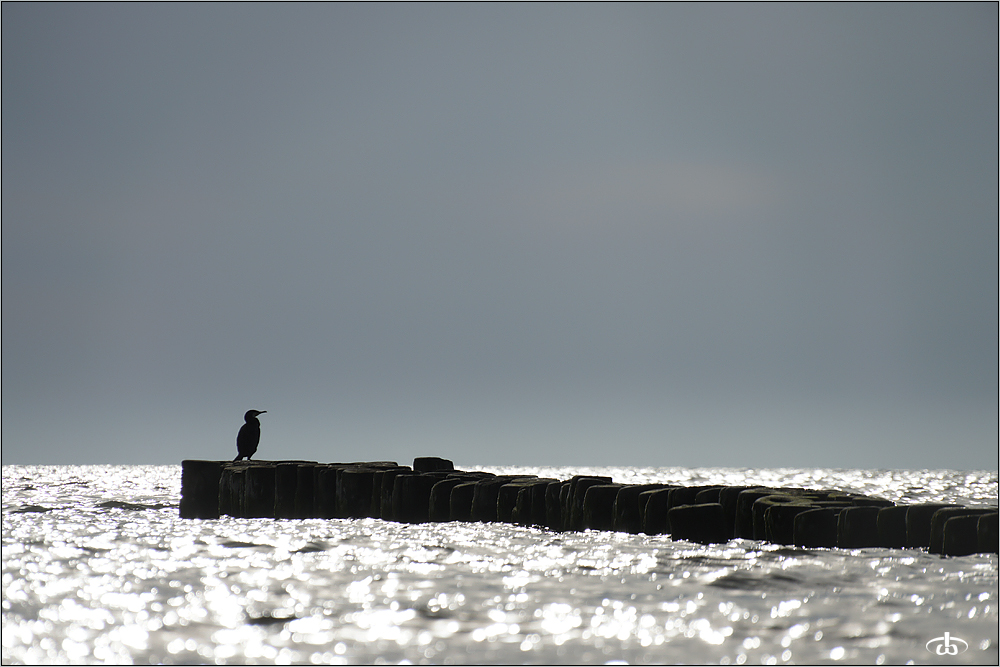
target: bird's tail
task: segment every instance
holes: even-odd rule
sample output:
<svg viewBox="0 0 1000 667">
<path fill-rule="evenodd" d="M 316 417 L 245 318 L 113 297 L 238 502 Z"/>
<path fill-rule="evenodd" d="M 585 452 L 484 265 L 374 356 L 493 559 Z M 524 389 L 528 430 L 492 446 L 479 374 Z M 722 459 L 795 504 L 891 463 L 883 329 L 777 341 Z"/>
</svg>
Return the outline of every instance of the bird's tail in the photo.
<svg viewBox="0 0 1000 667">
<path fill-rule="evenodd" d="M 240 454 L 232 460 L 234 461 L 234 462 L 242 460 L 243 456 L 244 455 Z"/>
</svg>

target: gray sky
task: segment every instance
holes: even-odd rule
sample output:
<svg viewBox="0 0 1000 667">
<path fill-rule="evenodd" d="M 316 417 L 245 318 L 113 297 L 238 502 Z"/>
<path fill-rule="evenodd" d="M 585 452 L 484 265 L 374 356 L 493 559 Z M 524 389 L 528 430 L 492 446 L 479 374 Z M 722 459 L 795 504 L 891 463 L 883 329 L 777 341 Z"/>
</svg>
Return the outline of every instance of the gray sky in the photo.
<svg viewBox="0 0 1000 667">
<path fill-rule="evenodd" d="M 178 463 L 185 458 L 231 459 L 244 410 L 265 409 L 259 458 L 343 461 L 443 456 L 462 464 L 947 468 L 998 467 L 998 10 L 996 4 L 659 4 L 621 5 L 65 4 L 3 3 L 2 429 L 4 463 Z"/>
</svg>

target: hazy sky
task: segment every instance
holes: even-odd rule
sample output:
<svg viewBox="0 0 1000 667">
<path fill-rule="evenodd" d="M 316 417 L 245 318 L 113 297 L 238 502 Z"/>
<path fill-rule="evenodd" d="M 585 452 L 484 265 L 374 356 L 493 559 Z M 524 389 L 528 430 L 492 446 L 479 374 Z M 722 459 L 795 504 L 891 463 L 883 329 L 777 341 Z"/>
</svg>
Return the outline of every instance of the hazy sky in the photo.
<svg viewBox="0 0 1000 667">
<path fill-rule="evenodd" d="M 998 468 L 998 4 L 892 4 L 97 4 L 2 3 L 2 427 L 3 463 L 179 463 L 183 458 L 231 459 L 245 409 L 266 410 L 259 458 L 346 461 L 445 456 L 463 464 L 950 468 Z"/>
</svg>

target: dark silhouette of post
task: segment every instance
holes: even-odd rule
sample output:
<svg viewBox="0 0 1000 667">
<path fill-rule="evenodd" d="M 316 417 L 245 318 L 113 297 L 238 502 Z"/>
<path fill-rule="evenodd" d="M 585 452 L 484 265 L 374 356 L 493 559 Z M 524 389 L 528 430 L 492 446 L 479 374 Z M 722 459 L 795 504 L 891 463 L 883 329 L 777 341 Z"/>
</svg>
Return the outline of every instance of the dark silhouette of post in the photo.
<svg viewBox="0 0 1000 667">
<path fill-rule="evenodd" d="M 248 461 L 251 460 L 252 455 L 257 451 L 260 438 L 260 424 L 257 418 L 258 415 L 266 413 L 266 411 L 248 410 L 244 415 L 245 423 L 240 429 L 237 438 L 237 444 L 238 454 L 233 461 L 240 461 L 245 457 Z"/>
</svg>

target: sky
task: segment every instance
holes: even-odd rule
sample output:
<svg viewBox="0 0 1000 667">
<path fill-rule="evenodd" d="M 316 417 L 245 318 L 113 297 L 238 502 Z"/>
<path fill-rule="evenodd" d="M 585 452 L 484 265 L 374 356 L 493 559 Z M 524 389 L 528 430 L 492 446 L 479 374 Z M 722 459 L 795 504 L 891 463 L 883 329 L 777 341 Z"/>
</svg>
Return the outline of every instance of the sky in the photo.
<svg viewBox="0 0 1000 667">
<path fill-rule="evenodd" d="M 245 410 L 264 410 L 259 459 L 347 462 L 442 456 L 462 465 L 544 465 L 998 469 L 998 8 L 996 3 L 642 4 L 146 4 L 2 3 L 2 456 L 4 464 L 176 464 L 185 459 L 230 460 Z"/>
</svg>

